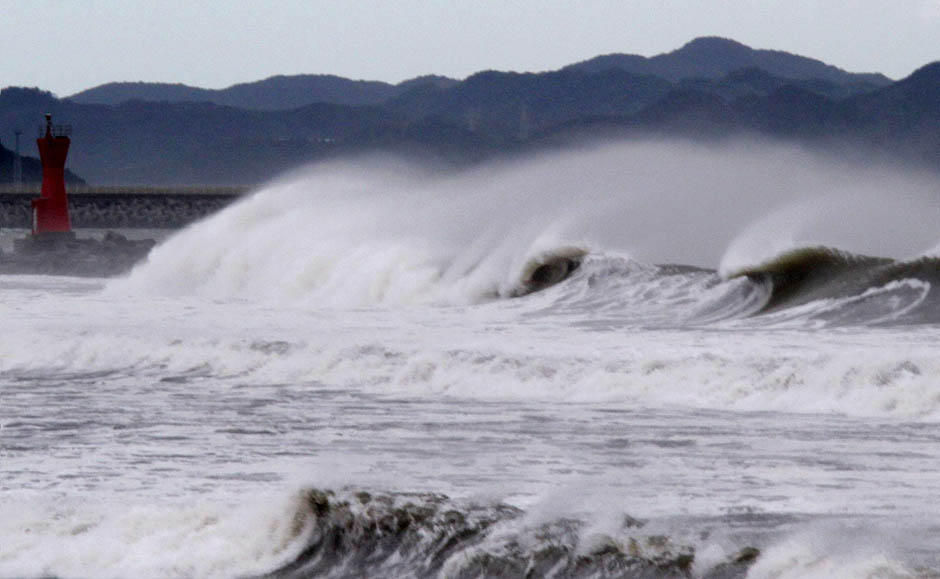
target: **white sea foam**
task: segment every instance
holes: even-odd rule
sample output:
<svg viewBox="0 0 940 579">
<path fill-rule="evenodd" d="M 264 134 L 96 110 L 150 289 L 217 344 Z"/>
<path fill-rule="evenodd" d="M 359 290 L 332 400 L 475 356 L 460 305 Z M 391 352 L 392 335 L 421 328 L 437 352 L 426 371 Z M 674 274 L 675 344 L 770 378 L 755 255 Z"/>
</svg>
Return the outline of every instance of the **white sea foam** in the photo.
<svg viewBox="0 0 940 579">
<path fill-rule="evenodd" d="M 7 496 L 0 500 L 0 536 L 3 540 L 0 556 L 0 577 L 43 577 L 119 579 L 129 577 L 145 579 L 172 578 L 225 579 L 268 572 L 296 558 L 310 534 L 312 517 L 299 498 L 264 496 L 239 504 L 135 502 L 109 497 L 44 501 L 39 496 L 14 498 Z"/>
<path fill-rule="evenodd" d="M 590 280 L 583 277 L 530 300 L 512 300 L 467 308 L 414 307 L 406 309 L 320 310 L 276 304 L 186 299 L 117 298 L 107 294 L 31 298 L 29 289 L 2 304 L 7 338 L 0 343 L 1 368 L 9 376 L 63 376 L 102 372 L 123 375 L 177 376 L 200 375 L 260 384 L 317 381 L 353 390 L 386 395 L 448 395 L 490 399 L 598 401 L 620 401 L 643 406 L 680 405 L 690 407 L 837 413 L 940 419 L 940 402 L 934 388 L 940 365 L 935 353 L 940 337 L 934 328 L 804 330 L 767 330 L 762 325 L 723 329 L 641 329 L 628 312 L 554 309 L 554 303 Z M 679 306 L 666 301 L 663 312 Z M 827 313 L 814 306 L 814 316 Z"/>
<path fill-rule="evenodd" d="M 747 579 L 827 579 L 837 577 L 841 579 L 913 579 L 921 575 L 902 562 L 891 552 L 897 548 L 897 538 L 888 535 L 881 531 L 868 528 L 861 529 L 852 523 L 841 522 L 827 525 L 820 525 L 777 542 L 765 549 L 747 575 Z"/>
</svg>

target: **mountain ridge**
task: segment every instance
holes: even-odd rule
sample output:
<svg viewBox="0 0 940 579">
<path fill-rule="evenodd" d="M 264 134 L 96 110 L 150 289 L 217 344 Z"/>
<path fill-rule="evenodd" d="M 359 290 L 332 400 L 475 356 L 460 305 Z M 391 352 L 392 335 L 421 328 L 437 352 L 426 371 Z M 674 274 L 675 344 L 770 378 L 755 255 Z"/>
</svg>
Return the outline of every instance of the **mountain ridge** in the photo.
<svg viewBox="0 0 940 579">
<path fill-rule="evenodd" d="M 249 110 L 288 110 L 319 102 L 357 106 L 375 105 L 422 84 L 445 86 L 458 82 L 445 76 L 427 75 L 404 81 L 395 85 L 378 81 L 354 80 L 328 74 L 304 74 L 300 75 L 276 75 L 257 81 L 235 84 L 223 89 L 207 89 L 176 83 L 124 82 L 113 82 L 90 88 L 65 98 L 81 104 L 96 104 L 115 105 L 134 100 L 153 102 L 207 102 Z"/>
<path fill-rule="evenodd" d="M 22 183 L 29 183 L 34 184 L 42 181 L 42 166 L 39 158 L 31 156 L 20 154 L 20 162 Z M 15 159 L 16 155 L 15 151 L 8 149 L 0 141 L 0 185 L 6 185 L 13 184 L 13 178 Z M 69 170 L 66 170 L 64 176 L 66 183 L 73 184 L 85 184 L 84 180 Z"/>
<path fill-rule="evenodd" d="M 116 104 L 85 104 L 70 98 L 58 99 L 45 90 L 9 87 L 0 91 L 0 136 L 11 134 L 15 128 L 34 128 L 46 112 L 74 127 L 70 166 L 90 182 L 104 184 L 193 184 L 248 185 L 261 182 L 299 165 L 335 157 L 383 152 L 418 156 L 450 164 L 463 165 L 584 139 L 643 137 L 711 139 L 750 135 L 845 151 L 869 151 L 940 171 L 940 62 L 926 65 L 904 79 L 879 86 L 854 76 L 840 76 L 841 81 L 819 78 L 785 78 L 758 67 L 744 67 L 715 78 L 698 76 L 673 82 L 659 76 L 638 74 L 616 67 L 595 71 L 568 67 L 544 73 L 481 71 L 461 81 L 430 76 L 399 83 L 396 94 L 377 104 L 350 104 L 319 101 L 292 108 L 261 111 L 203 100 L 178 102 L 132 99 Z M 751 48 L 720 39 L 688 43 L 682 49 L 717 53 L 724 66 L 736 65 Z M 280 83 L 290 77 L 270 77 Z"/>
<path fill-rule="evenodd" d="M 597 72 L 606 68 L 620 68 L 632 73 L 658 76 L 674 82 L 691 78 L 720 78 L 735 70 L 746 68 L 759 68 L 779 77 L 794 80 L 813 78 L 839 83 L 852 82 L 863 82 L 882 87 L 893 81 L 880 73 L 851 73 L 818 60 L 778 50 L 754 49 L 736 41 L 716 36 L 708 36 L 694 39 L 676 50 L 651 57 L 618 53 L 603 55 L 564 67 Z"/>
<path fill-rule="evenodd" d="M 252 110 L 285 110 L 319 102 L 356 106 L 381 104 L 419 86 L 428 85 L 438 88 L 449 88 L 477 76 L 479 72 L 461 81 L 437 75 L 425 75 L 393 84 L 380 81 L 354 80 L 327 74 L 277 75 L 256 81 L 238 83 L 222 89 L 207 89 L 176 83 L 112 82 L 87 89 L 64 98 L 83 104 L 102 104 L 113 105 L 132 100 L 155 102 L 208 102 Z M 758 68 L 778 77 L 793 80 L 817 79 L 838 84 L 857 84 L 875 88 L 889 84 L 892 80 L 878 73 L 851 73 L 814 59 L 779 50 L 753 49 L 736 41 L 719 37 L 699 37 L 671 52 L 649 57 L 620 53 L 604 55 L 563 67 L 555 72 L 570 70 L 597 73 L 613 68 L 640 76 L 656 76 L 672 82 L 701 78 L 715 80 L 740 69 Z M 482 71 L 510 74 L 539 74 L 502 71 Z"/>
</svg>

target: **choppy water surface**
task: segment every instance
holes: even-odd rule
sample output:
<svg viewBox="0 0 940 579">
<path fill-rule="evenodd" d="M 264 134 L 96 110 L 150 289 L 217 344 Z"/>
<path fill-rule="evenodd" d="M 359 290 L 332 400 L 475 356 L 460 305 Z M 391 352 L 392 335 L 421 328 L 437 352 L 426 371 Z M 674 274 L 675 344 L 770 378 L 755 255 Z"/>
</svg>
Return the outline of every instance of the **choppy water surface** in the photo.
<svg viewBox="0 0 940 579">
<path fill-rule="evenodd" d="M 931 577 L 939 573 L 940 481 L 940 334 L 934 250 L 893 250 L 872 258 L 846 240 L 812 237 L 771 252 L 747 232 L 706 268 L 653 265 L 709 251 L 700 244 L 656 245 L 663 255 L 649 256 L 600 227 L 591 232 L 544 187 L 562 176 L 587 188 L 572 208 L 594 195 L 586 174 L 620 167 L 630 151 L 620 148 L 569 158 L 455 179 L 343 166 L 274 186 L 165 242 L 125 280 L 0 276 L 0 577 Z M 690 166 L 711 166 L 713 153 L 681 150 L 673 153 Z M 537 268 L 575 259 L 568 278 Z M 703 234 L 715 217 L 704 215 L 688 227 Z M 504 215 L 492 216 L 493 201 L 508 195 Z M 637 199 L 623 192 L 623 211 Z M 531 285 L 540 274 L 553 286 Z"/>
</svg>

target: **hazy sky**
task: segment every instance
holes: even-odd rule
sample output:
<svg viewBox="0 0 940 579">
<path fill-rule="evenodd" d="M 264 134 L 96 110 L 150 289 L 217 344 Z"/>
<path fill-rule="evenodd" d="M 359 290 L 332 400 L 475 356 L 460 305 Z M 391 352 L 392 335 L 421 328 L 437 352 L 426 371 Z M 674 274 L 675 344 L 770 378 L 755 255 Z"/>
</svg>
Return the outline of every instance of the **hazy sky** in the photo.
<svg viewBox="0 0 940 579">
<path fill-rule="evenodd" d="M 349 77 L 395 82 L 433 72 L 459 78 L 484 69 L 527 71 L 550 70 L 600 54 L 619 52 L 652 55 L 673 50 L 696 36 L 717 35 L 732 38 L 755 48 L 778 49 L 813 57 L 857 73 L 877 71 L 897 79 L 940 57 L 940 0 L 587 0 L 562 2 L 550 0 L 307 0 L 161 0 L 0 0 L 0 86 L 38 86 L 63 96 L 110 81 L 161 81 L 217 88 L 278 74 L 329 73 Z"/>
</svg>

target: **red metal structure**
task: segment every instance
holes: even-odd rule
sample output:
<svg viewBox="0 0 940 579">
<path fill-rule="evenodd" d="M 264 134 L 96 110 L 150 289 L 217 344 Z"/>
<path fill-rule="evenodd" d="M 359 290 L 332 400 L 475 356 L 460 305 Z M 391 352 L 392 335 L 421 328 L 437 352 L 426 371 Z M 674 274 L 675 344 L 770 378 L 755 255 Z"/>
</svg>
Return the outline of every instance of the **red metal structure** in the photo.
<svg viewBox="0 0 940 579">
<path fill-rule="evenodd" d="M 46 114 L 45 134 L 36 139 L 43 168 L 43 177 L 40 198 L 32 200 L 33 220 L 33 235 L 67 233 L 71 231 L 67 194 L 65 189 L 64 172 L 66 160 L 70 144 L 69 127 L 56 127 L 52 125 L 51 114 Z"/>
</svg>

